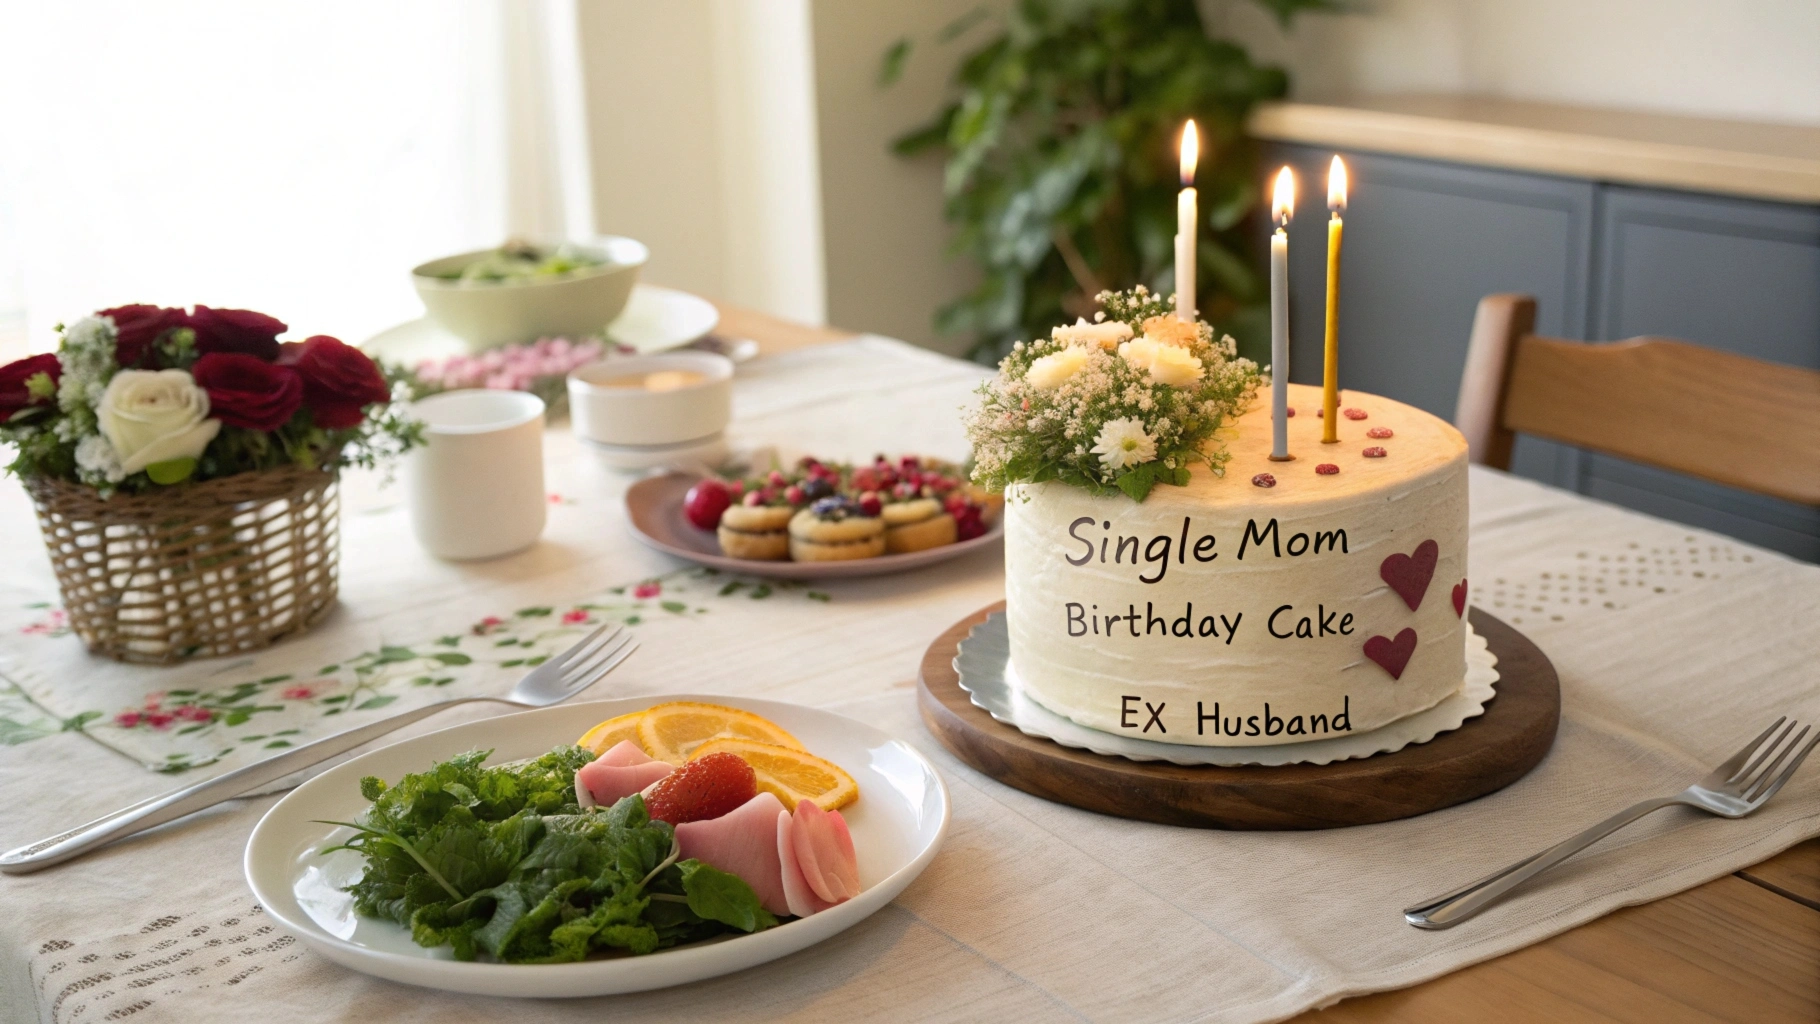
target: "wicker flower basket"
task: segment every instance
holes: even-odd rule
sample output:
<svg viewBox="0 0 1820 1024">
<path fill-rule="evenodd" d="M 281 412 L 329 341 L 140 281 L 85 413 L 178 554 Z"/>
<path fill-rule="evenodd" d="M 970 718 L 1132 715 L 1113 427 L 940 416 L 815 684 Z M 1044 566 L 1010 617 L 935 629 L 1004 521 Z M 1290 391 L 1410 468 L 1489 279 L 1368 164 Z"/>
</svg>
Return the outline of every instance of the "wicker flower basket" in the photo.
<svg viewBox="0 0 1820 1024">
<path fill-rule="evenodd" d="M 308 629 L 323 617 L 336 601 L 338 573 L 338 478 L 336 472 L 288 467 L 102 499 L 91 486 L 42 478 L 27 481 L 72 627 L 92 651 L 127 662 L 165 664 L 259 649 Z"/>
</svg>

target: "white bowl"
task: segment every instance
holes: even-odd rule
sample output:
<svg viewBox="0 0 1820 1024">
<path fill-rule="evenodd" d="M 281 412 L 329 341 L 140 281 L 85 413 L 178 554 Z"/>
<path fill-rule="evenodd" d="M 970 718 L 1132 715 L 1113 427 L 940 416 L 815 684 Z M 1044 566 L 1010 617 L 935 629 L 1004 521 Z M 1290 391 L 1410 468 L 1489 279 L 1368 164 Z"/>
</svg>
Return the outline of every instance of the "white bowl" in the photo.
<svg viewBox="0 0 1820 1024">
<path fill-rule="evenodd" d="M 495 250 L 480 250 L 432 260 L 413 269 L 413 282 L 431 320 L 476 350 L 553 336 L 591 336 L 601 334 L 626 306 L 640 270 L 650 254 L 645 246 L 631 238 L 611 236 L 575 247 L 604 262 L 562 275 L 496 282 L 446 280 L 436 275 L 455 272 Z"/>
<path fill-rule="evenodd" d="M 703 352 L 675 352 L 663 354 L 608 359 L 579 367 L 567 376 L 573 430 L 578 437 L 615 447 L 676 445 L 704 440 L 724 431 L 730 420 L 733 363 L 725 357 Z M 662 371 L 681 371 L 701 374 L 701 381 L 670 390 L 654 391 L 634 386 L 613 386 L 610 381 L 641 376 Z"/>
<path fill-rule="evenodd" d="M 703 475 L 713 474 L 726 462 L 730 450 L 724 433 L 717 433 L 706 438 L 669 445 L 612 445 L 581 438 L 581 444 L 594 455 L 603 466 L 620 472 L 637 473 L 658 468 L 693 472 Z"/>
</svg>

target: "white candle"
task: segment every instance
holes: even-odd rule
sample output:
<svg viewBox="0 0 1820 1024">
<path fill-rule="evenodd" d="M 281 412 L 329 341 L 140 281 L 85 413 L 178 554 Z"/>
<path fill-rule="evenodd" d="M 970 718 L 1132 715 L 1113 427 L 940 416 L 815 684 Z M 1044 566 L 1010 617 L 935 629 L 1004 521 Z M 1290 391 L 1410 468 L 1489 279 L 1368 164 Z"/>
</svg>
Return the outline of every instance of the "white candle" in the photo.
<svg viewBox="0 0 1820 1024">
<path fill-rule="evenodd" d="M 1178 229 L 1174 244 L 1176 292 L 1176 311 L 1179 319 L 1191 322 L 1196 319 L 1196 273 L 1198 204 L 1196 191 L 1192 184 L 1198 157 L 1198 136 L 1195 124 L 1191 119 L 1184 128 L 1180 156 L 1180 174 L 1183 187 L 1178 195 Z"/>
<path fill-rule="evenodd" d="M 1288 461 L 1294 457 L 1289 453 L 1287 439 L 1289 360 L 1288 291 L 1288 257 L 1286 229 L 1292 214 L 1294 182 L 1290 168 L 1284 167 L 1277 177 L 1272 207 L 1273 219 L 1278 226 L 1271 236 L 1270 253 L 1271 354 L 1273 443 L 1270 458 L 1274 461 Z"/>
</svg>

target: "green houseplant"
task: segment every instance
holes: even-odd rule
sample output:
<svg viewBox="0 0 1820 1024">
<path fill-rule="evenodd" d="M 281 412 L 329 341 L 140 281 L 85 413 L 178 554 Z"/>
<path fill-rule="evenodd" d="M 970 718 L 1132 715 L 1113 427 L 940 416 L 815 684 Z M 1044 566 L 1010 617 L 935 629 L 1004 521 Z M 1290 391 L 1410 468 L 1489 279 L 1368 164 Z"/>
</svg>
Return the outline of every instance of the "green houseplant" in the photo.
<svg viewBox="0 0 1820 1024">
<path fill-rule="evenodd" d="M 972 334 L 976 359 L 996 363 L 1016 340 L 1041 336 L 1058 323 L 1093 314 L 1097 293 L 1142 284 L 1165 294 L 1173 290 L 1174 199 L 1179 188 L 1177 146 L 1183 121 L 1193 117 L 1201 130 L 1202 154 L 1196 178 L 1203 218 L 1198 246 L 1199 309 L 1252 353 L 1264 338 L 1263 289 L 1241 227 L 1260 199 L 1255 149 L 1243 135 L 1243 120 L 1256 102 L 1285 95 L 1288 78 L 1282 68 L 1256 64 L 1238 44 L 1209 37 L 1193 0 L 1016 0 L 1002 12 L 982 7 L 942 29 L 936 40 L 953 43 L 991 21 L 998 30 L 962 57 L 954 76 L 956 95 L 931 121 L 895 139 L 893 150 L 906 158 L 939 152 L 945 157 L 945 216 L 955 227 L 951 248 L 980 266 L 979 286 L 938 310 L 935 326 L 944 334 Z M 1334 0 L 1257 0 L 1286 24 L 1299 11 L 1337 8 Z M 888 49 L 881 68 L 881 84 L 894 82 L 913 49 L 907 38 Z"/>
</svg>

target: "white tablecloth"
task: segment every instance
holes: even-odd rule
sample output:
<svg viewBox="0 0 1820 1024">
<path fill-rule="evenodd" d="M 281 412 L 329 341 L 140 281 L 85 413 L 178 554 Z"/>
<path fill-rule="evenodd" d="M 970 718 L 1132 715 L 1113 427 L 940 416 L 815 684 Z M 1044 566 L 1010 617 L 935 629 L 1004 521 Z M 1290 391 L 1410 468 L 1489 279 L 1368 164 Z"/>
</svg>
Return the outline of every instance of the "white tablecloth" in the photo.
<svg viewBox="0 0 1820 1024">
<path fill-rule="evenodd" d="M 0 526 L 11 543 L 0 579 L 0 664 L 16 689 L 0 683 L 0 844 L 13 845 L 328 728 L 456 691 L 510 685 L 512 652 L 562 645 L 563 618 L 634 621 L 644 648 L 597 691 L 601 697 L 690 690 L 758 695 L 832 707 L 909 739 L 937 761 L 955 803 L 945 852 L 891 907 L 832 943 L 708 984 L 615 999 L 509 1003 L 406 988 L 333 967 L 264 921 L 238 873 L 243 840 L 275 795 L 236 801 L 46 873 L 0 880 L 0 1009 L 10 1020 L 85 1021 L 561 1021 L 702 1019 L 1266 1021 L 1357 993 L 1410 985 L 1755 863 L 1820 831 L 1820 768 L 1811 766 L 1763 813 L 1738 823 L 1665 811 L 1558 870 L 1499 909 L 1444 934 L 1404 926 L 1398 909 L 1536 849 L 1632 800 L 1682 786 L 1781 713 L 1820 714 L 1820 568 L 1488 471 L 1472 474 L 1472 601 L 1528 633 L 1562 675 L 1565 718 L 1553 753 L 1525 780 L 1480 801 L 1407 821 L 1316 833 L 1220 833 L 1133 823 L 1048 803 L 984 778 L 951 758 L 920 726 L 913 681 L 922 648 L 953 621 L 1003 595 L 996 552 L 907 576 L 784 589 L 697 575 L 631 541 L 617 500 L 627 481 L 595 467 L 564 432 L 546 445 L 553 514 L 544 543 L 519 557 L 464 567 L 433 562 L 412 545 L 402 510 L 368 482 L 352 481 L 344 524 L 343 609 L 312 634 L 258 656 L 155 672 L 88 660 L 55 619 L 55 591 L 21 490 L 0 486 Z M 913 450 L 959 458 L 965 449 L 957 415 L 980 371 L 879 338 L 761 359 L 740 372 L 735 440 L 848 457 Z M 338 663 L 402 649 L 417 657 L 410 674 L 352 673 Z M 148 713 L 190 700 L 175 689 L 213 695 L 209 721 L 148 722 Z M 497 711 L 451 711 L 420 731 Z M 173 777 L 143 767 L 171 761 L 198 766 Z M 435 652 L 473 653 L 445 674 Z"/>
</svg>

